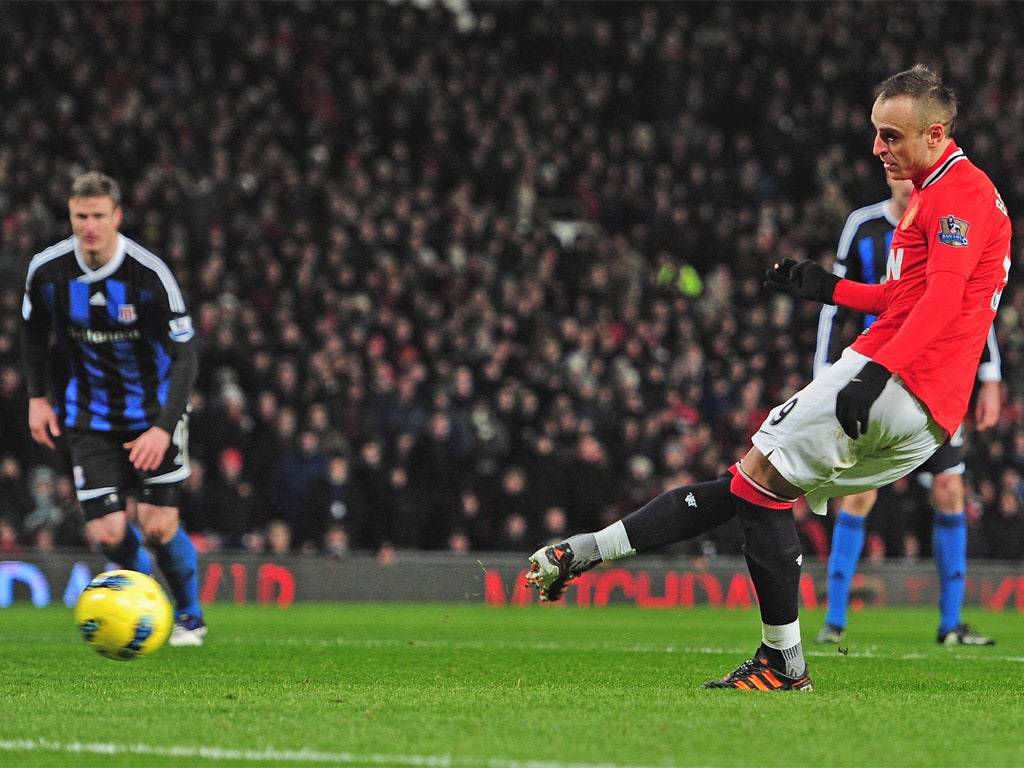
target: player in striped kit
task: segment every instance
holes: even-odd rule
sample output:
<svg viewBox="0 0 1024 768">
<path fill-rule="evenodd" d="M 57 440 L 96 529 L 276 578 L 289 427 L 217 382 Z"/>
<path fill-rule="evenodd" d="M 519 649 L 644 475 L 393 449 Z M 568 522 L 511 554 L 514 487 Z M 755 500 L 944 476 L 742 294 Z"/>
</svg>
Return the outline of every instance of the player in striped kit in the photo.
<svg viewBox="0 0 1024 768">
<path fill-rule="evenodd" d="M 964 508 L 965 501 L 962 425 L 916 473 L 929 486 L 934 510 L 933 551 L 939 582 L 940 617 L 937 638 L 943 644 L 992 645 L 996 642 L 961 621 L 967 561 L 967 529 Z M 887 179 L 893 194 L 886 200 L 854 210 L 849 216 L 840 237 L 834 274 L 864 283 L 882 283 L 886 273 L 886 263 L 894 231 L 907 207 L 914 187 L 911 181 Z M 866 519 L 877 499 L 877 490 L 870 490 L 839 499 L 828 566 L 828 614 L 815 642 L 839 644 L 845 637 L 850 588 L 865 543 Z M 974 416 L 979 430 L 996 425 L 1001 405 L 1001 364 L 994 328 L 990 330 L 978 370 L 979 386 Z M 845 345 L 841 330 L 848 315 L 835 305 L 824 305 L 819 317 L 818 340 L 814 362 L 814 377 L 819 376 L 839 355 Z M 860 331 L 869 328 L 875 317 L 863 316 Z"/>
<path fill-rule="evenodd" d="M 181 482 L 190 475 L 188 458 L 187 403 L 199 367 L 192 324 L 182 292 L 166 263 L 119 231 L 123 217 L 118 183 L 99 172 L 87 172 L 74 180 L 68 202 L 73 235 L 35 255 L 29 264 L 23 306 L 23 353 L 29 399 L 29 427 L 36 442 L 54 449 L 54 438 L 66 432 L 78 497 L 85 516 L 87 536 L 118 566 L 151 574 L 153 561 L 142 540 L 151 547 L 175 600 L 175 626 L 169 641 L 173 645 L 202 645 L 207 630 L 199 600 L 197 550 L 179 523 L 178 494 Z M 140 531 L 128 522 L 128 496 L 136 498 Z M 52 385 L 47 385 L 51 337 L 58 373 Z"/>
</svg>

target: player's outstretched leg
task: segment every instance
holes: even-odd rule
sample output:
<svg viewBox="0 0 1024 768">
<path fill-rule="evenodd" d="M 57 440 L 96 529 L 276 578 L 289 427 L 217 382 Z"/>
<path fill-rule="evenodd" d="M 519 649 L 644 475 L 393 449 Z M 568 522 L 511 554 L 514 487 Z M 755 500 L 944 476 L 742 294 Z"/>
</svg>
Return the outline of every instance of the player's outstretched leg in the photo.
<svg viewBox="0 0 1024 768">
<path fill-rule="evenodd" d="M 558 544 L 543 547 L 530 556 L 530 569 L 526 576 L 527 585 L 538 589 L 541 601 L 558 601 L 563 595 L 569 581 L 598 564 L 602 561 L 597 550 L 595 534 L 578 534 Z"/>
<path fill-rule="evenodd" d="M 622 520 L 594 533 L 579 534 L 557 544 L 542 547 L 530 556 L 530 570 L 526 577 L 527 586 L 538 589 L 543 601 L 556 601 L 563 596 L 568 582 L 602 562 L 619 559 L 660 546 L 691 538 L 717 526 L 735 515 L 729 488 L 731 474 L 716 480 L 682 487 L 664 492 Z"/>
<path fill-rule="evenodd" d="M 680 487 L 663 493 L 627 517 L 595 533 L 580 534 L 554 545 L 542 547 L 531 556 L 527 585 L 539 589 L 543 600 L 560 600 L 569 581 L 604 561 L 613 560 L 697 536 L 740 514 L 747 538 L 747 559 L 762 608 L 762 644 L 754 658 L 720 680 L 706 685 L 710 688 L 748 688 L 752 690 L 811 690 L 811 686 L 800 643 L 797 598 L 800 568 L 798 540 L 792 518 L 792 502 L 770 498 L 744 485 L 737 475 L 728 474 L 713 481 Z"/>
</svg>

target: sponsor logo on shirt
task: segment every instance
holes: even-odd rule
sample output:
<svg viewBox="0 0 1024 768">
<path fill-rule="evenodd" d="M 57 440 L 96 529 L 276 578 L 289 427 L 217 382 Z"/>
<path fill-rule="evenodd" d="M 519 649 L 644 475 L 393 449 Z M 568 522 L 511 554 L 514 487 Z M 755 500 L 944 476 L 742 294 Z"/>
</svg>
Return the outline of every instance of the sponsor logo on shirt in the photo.
<svg viewBox="0 0 1024 768">
<path fill-rule="evenodd" d="M 89 344 L 109 344 L 139 340 L 143 334 L 137 329 L 127 329 L 119 331 L 107 331 L 81 328 L 70 324 L 66 326 L 68 335 L 72 340 Z"/>
<path fill-rule="evenodd" d="M 968 222 L 951 215 L 940 217 L 938 239 L 941 243 L 955 247 L 966 247 L 968 244 L 967 233 L 970 226 Z"/>
</svg>

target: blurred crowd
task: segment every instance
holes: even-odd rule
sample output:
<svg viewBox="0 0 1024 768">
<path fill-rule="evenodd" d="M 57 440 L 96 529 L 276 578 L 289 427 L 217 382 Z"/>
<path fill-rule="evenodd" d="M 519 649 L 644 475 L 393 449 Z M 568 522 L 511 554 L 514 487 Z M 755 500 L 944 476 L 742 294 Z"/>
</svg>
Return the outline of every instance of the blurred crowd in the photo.
<svg viewBox="0 0 1024 768">
<path fill-rule="evenodd" d="M 181 498 L 184 523 L 201 547 L 390 556 L 404 549 L 531 552 L 539 542 L 614 521 L 669 486 L 717 476 L 744 452 L 763 417 L 810 378 L 818 305 L 762 291 L 763 270 L 781 258 L 813 258 L 829 266 L 847 212 L 888 195 L 881 168 L 871 154 L 870 89 L 886 76 L 921 60 L 939 70 L 962 98 L 957 141 L 998 184 L 1020 234 L 1024 231 L 1024 57 L 1024 5 L 1011 3 L 471 3 L 131 2 L 6 3 L 0 33 L 0 557 L 23 549 L 85 545 L 66 458 L 35 447 L 28 434 L 18 337 L 22 283 L 30 256 L 69 233 L 65 201 L 71 178 L 83 170 L 102 169 L 124 185 L 124 232 L 166 258 L 186 293 L 202 344 L 201 373 L 191 404 L 192 477 Z M 968 511 L 971 557 L 1024 558 L 1024 262 L 1018 235 L 997 328 L 1003 352 L 1005 409 L 997 429 L 968 433 Z M 868 558 L 929 556 L 931 514 L 923 484 L 911 477 L 884 491 L 869 524 Z M 706 557 L 739 552 L 741 532 L 729 524 L 675 551 Z M 831 519 L 796 511 L 807 558 L 827 556 Z"/>
</svg>

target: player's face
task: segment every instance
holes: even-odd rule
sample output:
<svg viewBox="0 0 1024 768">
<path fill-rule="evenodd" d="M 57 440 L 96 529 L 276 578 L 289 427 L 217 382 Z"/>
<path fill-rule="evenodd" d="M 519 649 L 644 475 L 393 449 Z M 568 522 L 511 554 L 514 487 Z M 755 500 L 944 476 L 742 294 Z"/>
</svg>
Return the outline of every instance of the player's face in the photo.
<svg viewBox="0 0 1024 768">
<path fill-rule="evenodd" d="M 94 267 L 104 264 L 113 256 L 117 245 L 117 235 L 122 219 L 122 210 L 114 205 L 112 198 L 104 197 L 76 197 L 68 201 L 73 234 L 78 237 L 82 251 L 90 265 Z"/>
<path fill-rule="evenodd" d="M 873 154 L 881 159 L 888 176 L 893 180 L 912 179 L 928 169 L 936 160 L 935 126 L 921 127 L 921 119 L 915 108 L 915 102 L 908 96 L 898 96 L 887 100 L 877 100 L 872 108 L 871 119 L 876 131 L 873 147 Z"/>
</svg>

